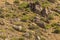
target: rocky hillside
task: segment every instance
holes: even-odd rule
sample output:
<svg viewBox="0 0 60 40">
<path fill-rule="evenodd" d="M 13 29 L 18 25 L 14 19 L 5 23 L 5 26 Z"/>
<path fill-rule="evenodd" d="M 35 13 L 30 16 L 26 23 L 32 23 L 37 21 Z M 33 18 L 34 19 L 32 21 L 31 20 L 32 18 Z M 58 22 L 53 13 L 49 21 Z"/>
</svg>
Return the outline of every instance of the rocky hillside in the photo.
<svg viewBox="0 0 60 40">
<path fill-rule="evenodd" d="M 0 0 L 0 40 L 60 40 L 60 0 Z"/>
</svg>

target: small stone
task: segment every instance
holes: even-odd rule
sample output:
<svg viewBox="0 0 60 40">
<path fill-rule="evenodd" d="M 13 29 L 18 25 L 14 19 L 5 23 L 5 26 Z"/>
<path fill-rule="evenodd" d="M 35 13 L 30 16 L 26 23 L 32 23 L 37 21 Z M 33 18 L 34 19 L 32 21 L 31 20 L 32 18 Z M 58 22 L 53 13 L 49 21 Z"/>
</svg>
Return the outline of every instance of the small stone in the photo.
<svg viewBox="0 0 60 40">
<path fill-rule="evenodd" d="M 35 40 L 40 40 L 42 39 L 38 36 L 37 35 Z"/>
<path fill-rule="evenodd" d="M 27 38 L 31 38 L 31 34 L 28 32 L 26 32 L 23 36 Z"/>
<path fill-rule="evenodd" d="M 21 31 L 22 30 L 22 26 L 18 26 L 14 25 L 13 28 L 16 30 Z"/>
<path fill-rule="evenodd" d="M 41 11 L 41 15 L 44 17 L 47 17 L 49 12 L 48 13 L 48 9 L 46 8 L 45 8 Z"/>
</svg>

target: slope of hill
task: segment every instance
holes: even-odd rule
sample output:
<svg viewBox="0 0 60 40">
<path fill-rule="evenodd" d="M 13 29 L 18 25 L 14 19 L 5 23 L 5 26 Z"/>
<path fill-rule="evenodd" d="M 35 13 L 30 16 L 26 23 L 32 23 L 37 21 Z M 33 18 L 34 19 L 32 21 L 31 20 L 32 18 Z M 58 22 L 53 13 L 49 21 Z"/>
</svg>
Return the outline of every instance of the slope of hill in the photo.
<svg viewBox="0 0 60 40">
<path fill-rule="evenodd" d="M 0 40 L 60 40 L 60 0 L 0 0 Z"/>
</svg>

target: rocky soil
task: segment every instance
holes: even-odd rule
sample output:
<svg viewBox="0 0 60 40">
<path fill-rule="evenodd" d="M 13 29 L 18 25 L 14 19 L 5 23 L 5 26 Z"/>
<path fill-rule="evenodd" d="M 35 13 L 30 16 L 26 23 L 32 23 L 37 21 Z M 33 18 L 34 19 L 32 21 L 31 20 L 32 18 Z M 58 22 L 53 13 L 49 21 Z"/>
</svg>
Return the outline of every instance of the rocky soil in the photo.
<svg viewBox="0 0 60 40">
<path fill-rule="evenodd" d="M 60 40 L 60 0 L 0 0 L 0 40 Z"/>
</svg>

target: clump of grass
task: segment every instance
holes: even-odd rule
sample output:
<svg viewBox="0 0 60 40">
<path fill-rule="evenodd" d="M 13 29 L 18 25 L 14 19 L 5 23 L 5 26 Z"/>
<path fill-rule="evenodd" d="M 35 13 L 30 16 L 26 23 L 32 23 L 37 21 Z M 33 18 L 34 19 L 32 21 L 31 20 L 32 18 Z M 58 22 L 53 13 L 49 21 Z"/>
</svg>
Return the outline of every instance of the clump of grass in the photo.
<svg viewBox="0 0 60 40">
<path fill-rule="evenodd" d="M 13 40 L 25 40 L 24 37 L 20 37 L 20 38 L 13 37 L 13 38 L 10 39 Z"/>
<path fill-rule="evenodd" d="M 29 29 L 32 30 L 38 29 L 38 27 L 32 26 L 30 26 Z"/>
<path fill-rule="evenodd" d="M 4 35 L 0 35 L 0 39 L 1 38 L 5 40 L 6 36 Z"/>
<path fill-rule="evenodd" d="M 41 40 L 45 40 L 45 38 L 41 38 Z"/>
<path fill-rule="evenodd" d="M 12 40 L 16 40 L 18 39 L 14 37 L 12 38 L 10 39 Z"/>
<path fill-rule="evenodd" d="M 52 32 L 55 33 L 60 34 L 60 27 L 58 25 L 56 28 L 55 26 L 55 30 Z"/>
<path fill-rule="evenodd" d="M 44 7 L 48 7 L 52 4 L 49 3 L 51 2 L 45 1 L 41 3 L 41 6 Z"/>
<path fill-rule="evenodd" d="M 53 26 L 55 30 L 52 32 L 55 33 L 59 34 L 60 32 L 60 25 L 57 23 L 55 23 L 51 26 Z"/>
<path fill-rule="evenodd" d="M 48 17 L 49 20 L 53 20 L 54 19 L 54 15 L 52 14 L 51 13 Z"/>
<path fill-rule="evenodd" d="M 30 25 L 28 29 L 33 30 L 35 30 L 39 28 L 37 25 L 32 25 L 34 24 Z"/>
<path fill-rule="evenodd" d="M 54 23 L 50 25 L 53 27 L 59 27 L 59 24 L 58 23 Z"/>
<path fill-rule="evenodd" d="M 6 5 L 10 5 L 10 3 L 9 2 L 5 2 Z"/>
<path fill-rule="evenodd" d="M 22 37 L 17 40 L 25 40 L 24 37 Z"/>
<path fill-rule="evenodd" d="M 21 19 L 22 21 L 26 21 L 30 18 L 26 15 L 22 17 Z"/>
<path fill-rule="evenodd" d="M 14 3 L 19 3 L 19 0 L 15 0 Z"/>
<path fill-rule="evenodd" d="M 47 24 L 45 25 L 45 29 L 48 29 L 52 27 L 51 25 Z"/>
<path fill-rule="evenodd" d="M 29 15 L 25 15 L 20 19 L 25 22 L 28 20 L 33 20 L 36 15 L 34 14 L 27 14 Z"/>
<path fill-rule="evenodd" d="M 26 8 L 28 5 L 27 1 L 26 3 L 25 1 L 24 3 L 20 4 L 18 8 L 21 9 L 22 8 Z"/>
<path fill-rule="evenodd" d="M 58 34 L 59 33 L 60 35 L 60 29 L 56 29 L 53 33 L 57 33 Z"/>
</svg>

